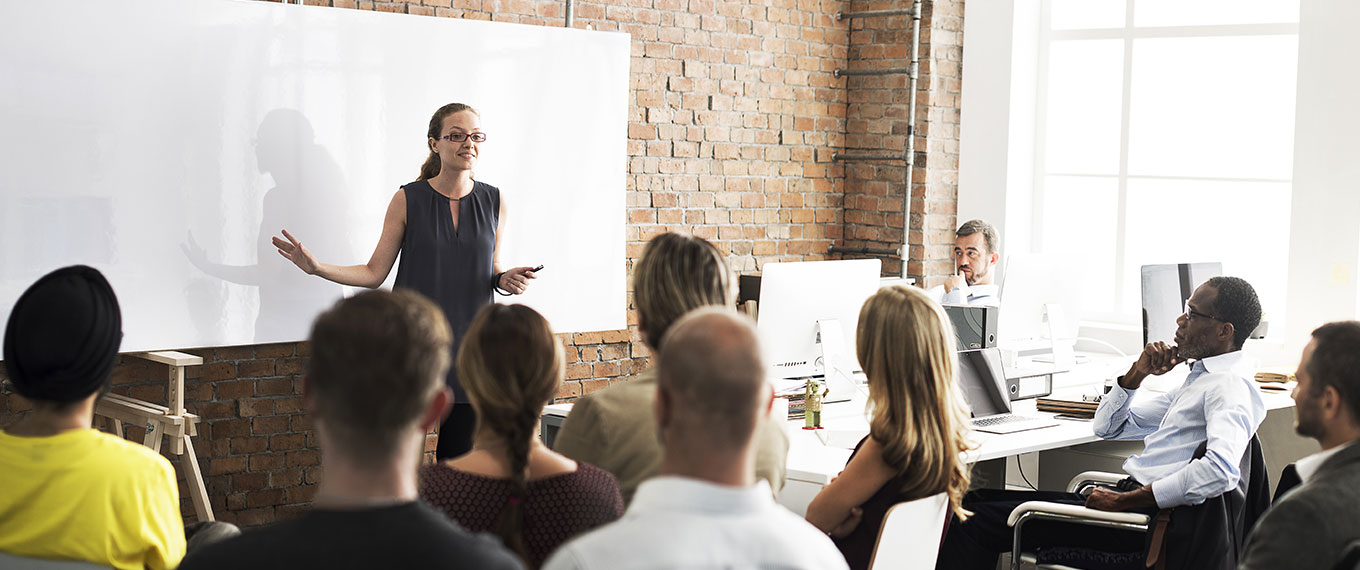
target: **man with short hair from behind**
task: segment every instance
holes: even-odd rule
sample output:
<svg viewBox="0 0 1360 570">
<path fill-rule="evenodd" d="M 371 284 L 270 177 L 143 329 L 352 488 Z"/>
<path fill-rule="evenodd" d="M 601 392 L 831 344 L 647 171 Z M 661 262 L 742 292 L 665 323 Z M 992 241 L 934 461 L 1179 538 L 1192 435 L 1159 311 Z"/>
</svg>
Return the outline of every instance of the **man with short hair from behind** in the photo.
<svg viewBox="0 0 1360 570">
<path fill-rule="evenodd" d="M 1000 306 L 999 287 L 995 282 L 996 270 L 1000 263 L 999 234 L 993 225 L 983 220 L 975 219 L 963 223 L 957 230 L 952 254 L 956 271 L 940 286 L 932 288 L 929 292 L 941 304 Z"/>
<path fill-rule="evenodd" d="M 523 568 L 519 561 L 498 542 L 486 535 L 471 535 L 417 499 L 417 470 L 427 432 L 448 413 L 452 396 L 443 381 L 450 359 L 451 330 L 440 309 L 417 292 L 366 291 L 342 301 L 316 319 L 311 336 L 312 354 L 304 385 L 304 405 L 320 441 L 324 474 L 311 511 L 296 519 L 275 524 L 208 547 L 185 558 L 182 569 L 403 568 Z"/>
<path fill-rule="evenodd" d="M 680 319 L 666 336 L 659 357 L 654 416 L 664 451 L 659 476 L 643 482 L 623 518 L 565 544 L 545 564 L 547 570 L 610 568 L 722 568 L 845 569 L 847 564 L 828 536 L 773 501 L 768 483 L 755 477 L 755 434 L 758 424 L 769 415 L 773 398 L 754 328 L 746 318 L 728 309 L 703 308 Z"/>
<path fill-rule="evenodd" d="M 116 568 L 173 568 L 180 562 L 186 547 L 175 473 L 170 463 L 155 451 L 91 428 L 97 399 L 107 391 L 122 336 L 120 307 L 111 285 L 98 270 L 85 266 L 71 266 L 49 273 L 30 286 L 17 300 L 6 324 L 3 355 L 6 371 L 17 393 L 32 404 L 33 410 L 0 433 L 0 552 L 20 557 L 88 562 Z"/>
<path fill-rule="evenodd" d="M 600 467 L 616 476 L 626 505 L 641 482 L 658 474 L 662 452 L 656 436 L 652 405 L 656 392 L 655 366 L 628 381 L 579 398 L 553 441 L 554 450 L 575 460 Z M 673 323 L 691 310 L 707 306 L 731 307 L 733 303 L 731 276 L 722 254 L 710 243 L 702 238 L 674 233 L 665 233 L 655 237 L 648 243 L 634 269 L 634 299 L 643 341 L 652 352 L 658 353 Z M 784 485 L 788 439 L 782 428 L 780 419 L 771 418 L 761 422 L 757 431 L 756 474 L 777 493 Z"/>
<path fill-rule="evenodd" d="M 1311 340 L 1303 350 L 1296 374 L 1297 382 L 1294 392 L 1297 433 L 1318 440 L 1323 450 L 1295 463 L 1302 484 L 1285 495 L 1268 510 L 1248 539 L 1241 569 L 1352 568 L 1356 564 L 1338 565 L 1347 554 L 1348 545 L 1360 539 L 1360 460 L 1360 383 L 1360 321 L 1331 322 L 1313 331 Z"/>
</svg>

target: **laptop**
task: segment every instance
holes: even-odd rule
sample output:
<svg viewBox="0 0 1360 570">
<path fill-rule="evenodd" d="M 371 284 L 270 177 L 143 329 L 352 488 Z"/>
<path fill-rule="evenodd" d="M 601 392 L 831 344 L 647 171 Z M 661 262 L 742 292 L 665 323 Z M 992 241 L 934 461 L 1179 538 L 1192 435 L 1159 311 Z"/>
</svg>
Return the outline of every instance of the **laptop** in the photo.
<svg viewBox="0 0 1360 570">
<path fill-rule="evenodd" d="M 1011 413 L 1011 402 L 1006 391 L 1006 382 L 1003 372 L 1000 349 L 996 348 L 958 351 L 959 367 L 957 377 L 973 415 L 972 424 L 975 430 L 989 433 L 1004 434 L 1056 426 L 1058 422 L 1048 417 L 1030 416 Z"/>
</svg>

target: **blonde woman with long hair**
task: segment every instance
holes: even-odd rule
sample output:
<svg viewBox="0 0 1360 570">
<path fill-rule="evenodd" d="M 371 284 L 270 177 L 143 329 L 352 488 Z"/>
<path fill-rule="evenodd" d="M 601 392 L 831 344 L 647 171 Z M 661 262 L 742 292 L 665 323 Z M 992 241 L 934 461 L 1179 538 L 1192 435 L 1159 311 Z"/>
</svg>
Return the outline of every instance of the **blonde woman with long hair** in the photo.
<svg viewBox="0 0 1360 570">
<path fill-rule="evenodd" d="M 857 355 L 868 380 L 870 411 L 870 434 L 857 446 L 844 471 L 815 497 L 807 509 L 807 520 L 833 537 L 852 569 L 867 568 L 883 518 L 891 505 L 946 492 L 954 515 L 961 519 L 969 516 L 960 503 L 969 485 L 969 468 L 962 456 L 969 448 L 970 427 L 966 405 L 954 378 L 957 362 L 953 334 L 942 308 L 917 288 L 902 286 L 883 288 L 867 300 L 860 313 L 857 330 Z"/>
</svg>

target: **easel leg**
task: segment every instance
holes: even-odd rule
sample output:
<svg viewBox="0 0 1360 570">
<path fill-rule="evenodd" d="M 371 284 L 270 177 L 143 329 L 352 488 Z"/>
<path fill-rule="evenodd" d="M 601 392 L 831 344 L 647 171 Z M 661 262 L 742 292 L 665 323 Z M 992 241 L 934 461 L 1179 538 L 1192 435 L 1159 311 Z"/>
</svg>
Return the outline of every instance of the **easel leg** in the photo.
<svg viewBox="0 0 1360 570">
<path fill-rule="evenodd" d="M 184 454 L 180 456 L 182 466 L 187 470 L 186 481 L 188 485 L 191 499 L 198 517 L 199 521 L 210 521 L 215 520 L 201 472 L 191 438 L 186 434 L 180 437 L 184 450 Z"/>
</svg>

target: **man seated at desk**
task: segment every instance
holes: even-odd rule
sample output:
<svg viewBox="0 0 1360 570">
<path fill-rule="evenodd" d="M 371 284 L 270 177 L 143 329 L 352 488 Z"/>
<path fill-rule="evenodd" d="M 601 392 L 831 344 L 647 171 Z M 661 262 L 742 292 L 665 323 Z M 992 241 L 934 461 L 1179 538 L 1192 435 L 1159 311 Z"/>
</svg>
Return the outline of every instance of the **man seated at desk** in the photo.
<svg viewBox="0 0 1360 570">
<path fill-rule="evenodd" d="M 965 522 L 951 524 L 939 558 L 939 568 L 995 568 L 997 553 L 1011 550 L 1013 535 L 1006 518 L 1022 502 L 1035 500 L 1079 504 L 1098 510 L 1148 513 L 1183 505 L 1196 505 L 1237 487 L 1242 476 L 1238 466 L 1266 411 L 1240 348 L 1261 319 L 1260 303 L 1252 286 L 1238 277 L 1214 277 L 1198 288 L 1187 302 L 1187 311 L 1177 319 L 1176 347 L 1160 342 L 1150 343 L 1112 391 L 1102 400 L 1094 421 L 1095 434 L 1105 439 L 1144 440 L 1145 452 L 1131 457 L 1122 465 L 1130 477 L 1119 483 L 1119 491 L 1096 489 L 1087 499 L 1074 493 L 980 490 L 966 495 L 963 506 L 975 514 Z M 1024 549 L 1046 546 L 1077 546 L 1112 552 L 1135 552 L 1143 549 L 1144 537 L 1140 534 L 1097 527 L 1036 522 L 1024 528 Z M 1184 384 L 1166 393 L 1145 394 L 1135 402 L 1134 394 L 1149 375 L 1162 375 L 1181 363 L 1194 360 Z M 1205 453 L 1196 459 L 1196 448 L 1206 443 Z"/>
<path fill-rule="evenodd" d="M 1001 260 L 998 250 L 999 236 L 996 228 L 986 221 L 975 219 L 966 222 L 957 229 L 953 255 L 956 271 L 944 284 L 930 289 L 931 296 L 943 304 L 999 306 L 999 287 L 995 284 L 993 268 Z"/>
</svg>

